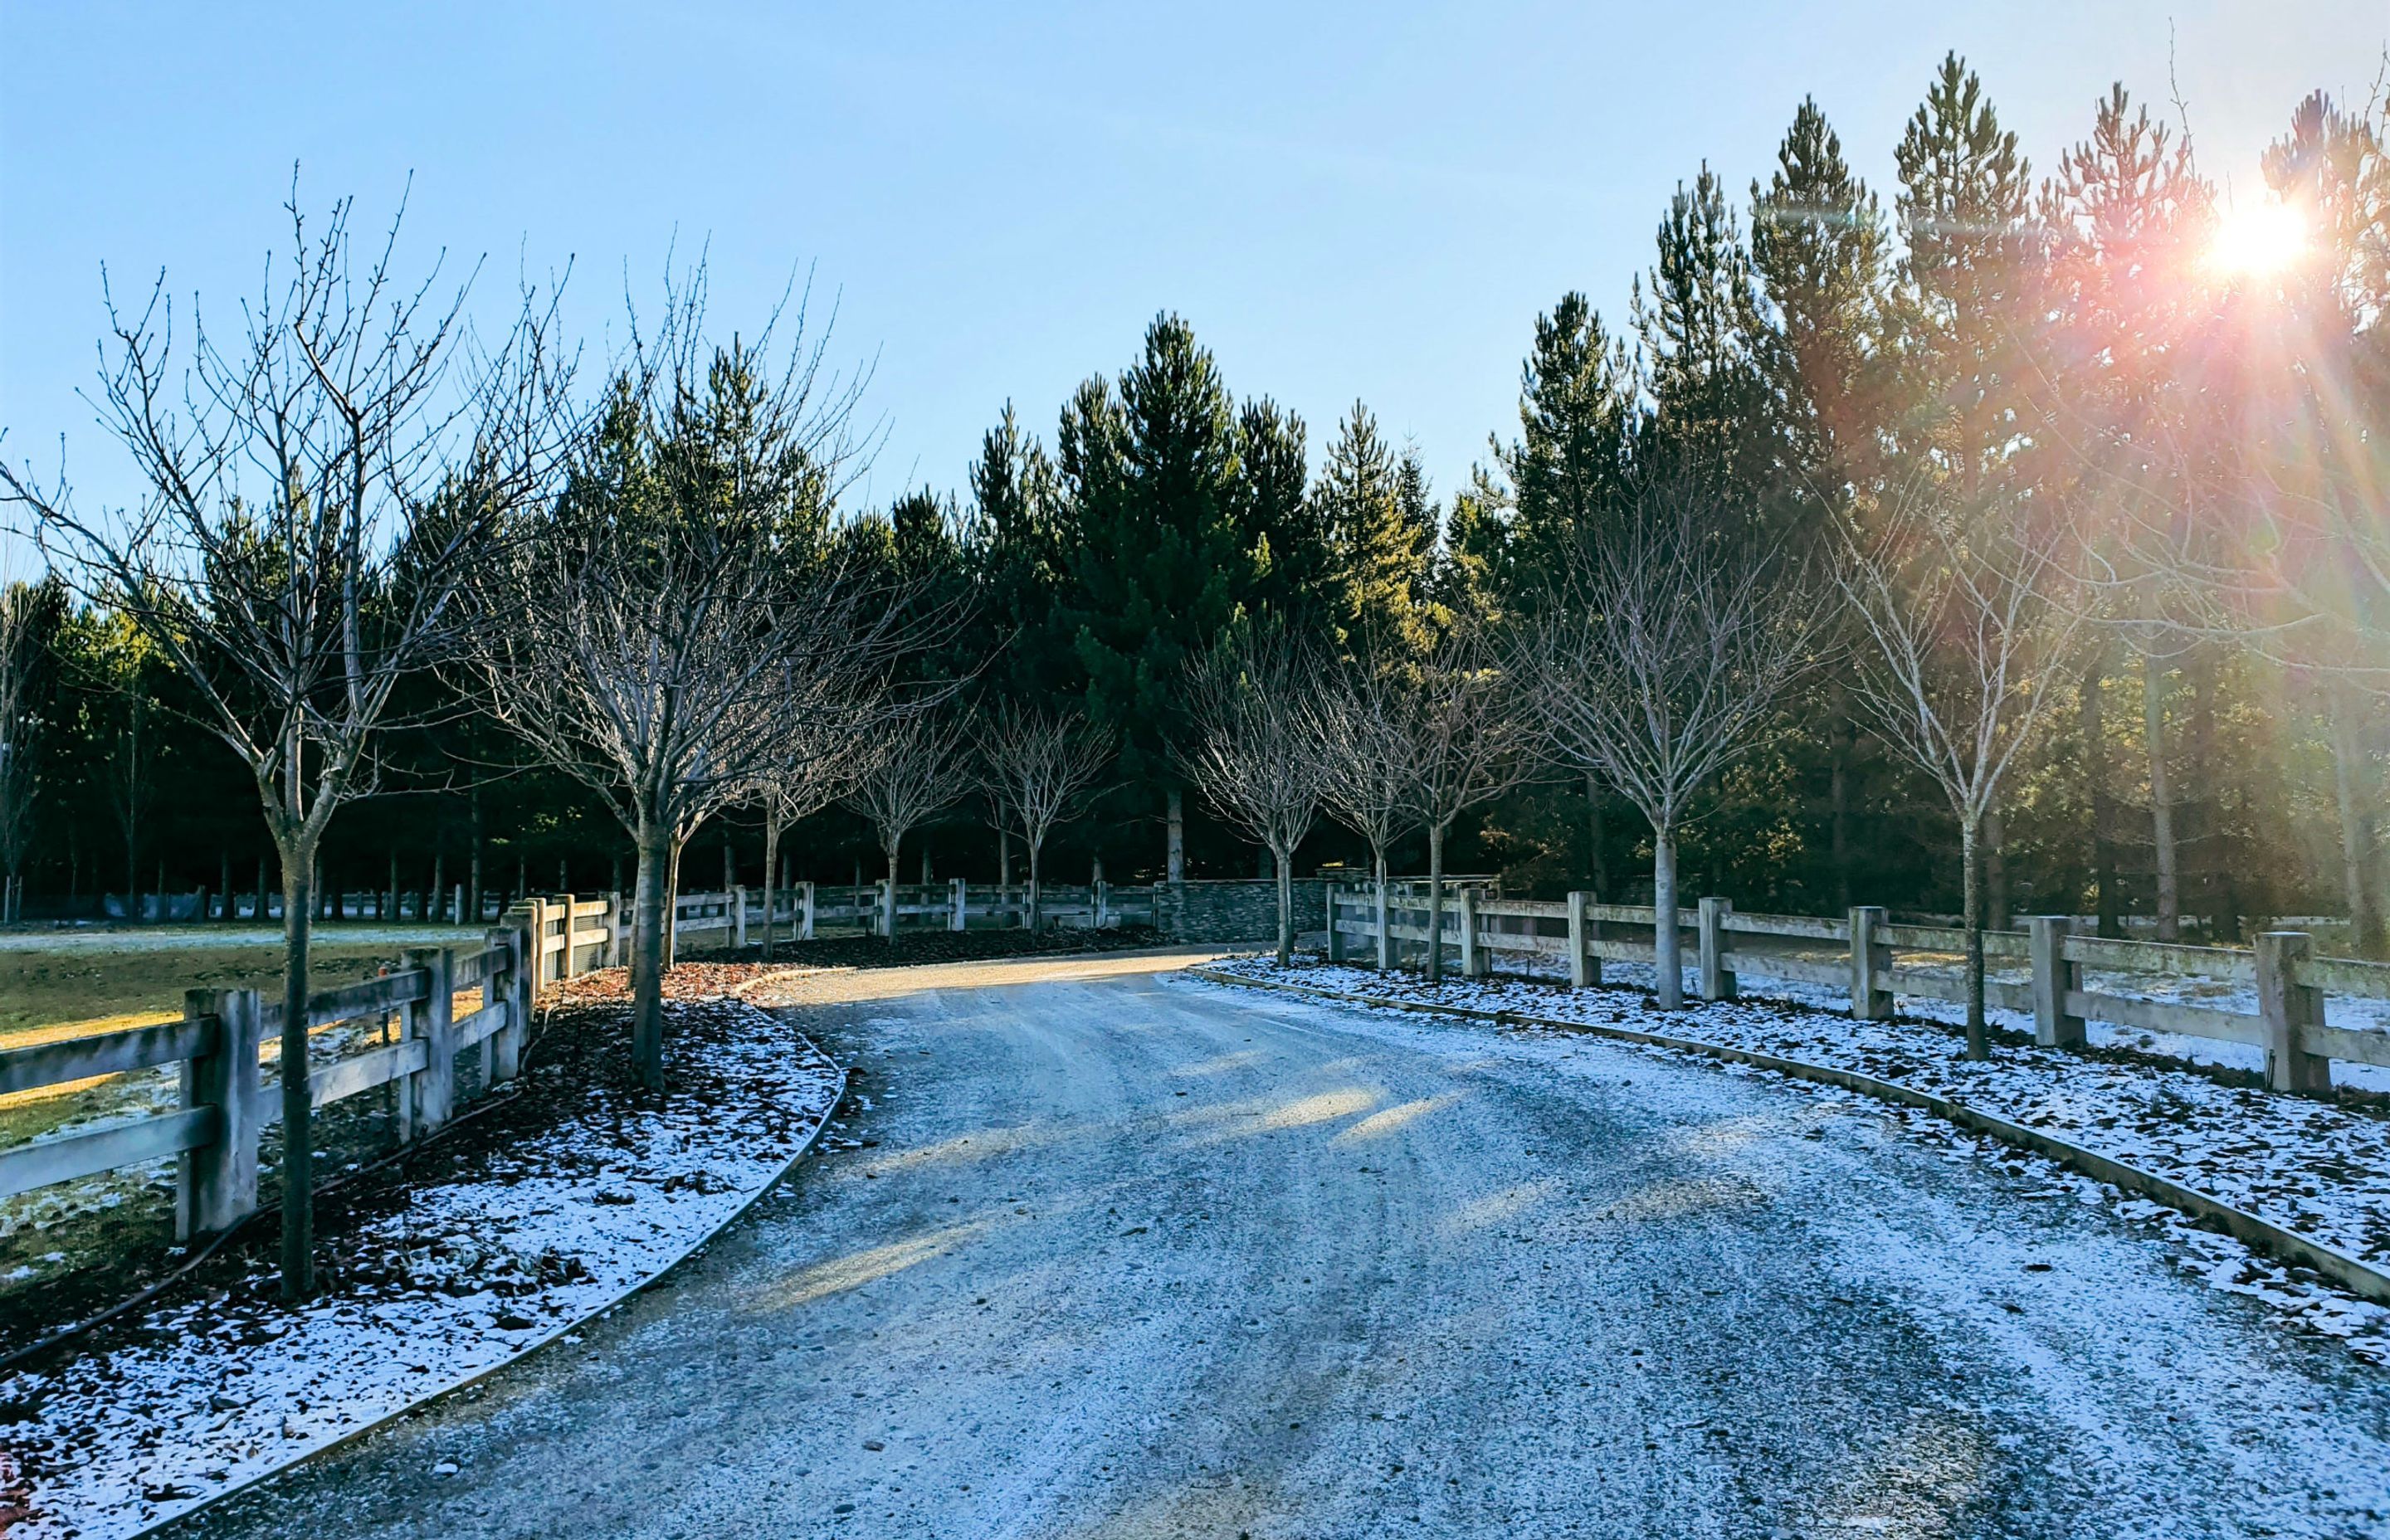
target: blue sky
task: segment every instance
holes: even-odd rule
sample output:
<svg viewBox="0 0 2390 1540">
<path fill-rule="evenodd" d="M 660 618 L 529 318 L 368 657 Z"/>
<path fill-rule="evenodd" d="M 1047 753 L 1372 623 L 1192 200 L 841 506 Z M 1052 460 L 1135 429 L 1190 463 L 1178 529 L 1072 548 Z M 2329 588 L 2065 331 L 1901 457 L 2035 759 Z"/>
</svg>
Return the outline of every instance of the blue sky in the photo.
<svg viewBox="0 0 2390 1540">
<path fill-rule="evenodd" d="M 2255 197 L 2257 152 L 2310 88 L 2362 97 L 2375 83 L 2390 26 L 2384 0 L 1769 5 L 1075 6 L 453 5 L 126 6 L 0 2 L 0 453 L 52 467 L 64 432 L 70 472 L 89 495 L 123 496 L 124 467 L 73 392 L 93 378 L 103 261 L 124 289 L 155 276 L 217 313 L 254 289 L 297 161 L 310 205 L 353 192 L 365 225 L 385 220 L 412 173 L 409 248 L 491 260 L 482 296 L 503 302 L 515 270 L 574 264 L 574 316 L 594 339 L 618 313 L 624 282 L 652 297 L 670 249 L 710 251 L 717 326 L 752 329 L 795 273 L 839 303 L 836 356 L 874 368 L 867 406 L 886 433 L 864 495 L 880 502 L 910 483 L 954 487 L 1007 397 L 1044 436 L 1076 380 L 1125 363 L 1158 309 L 1187 314 L 1239 393 L 1271 393 L 1311 422 L 1314 456 L 1355 396 L 1421 449 L 1442 491 L 1459 481 L 1493 430 L 1512 431 L 1518 371 L 1535 314 L 1576 287 L 1620 320 L 1667 196 L 1707 158 L 1737 189 L 1762 174 L 1801 96 L 1816 95 L 1862 172 L 1889 194 L 1893 145 L 1945 49 L 1962 51 L 2041 171 L 2088 127 L 2093 102 L 2114 79 L 2161 108 L 2178 87 L 2210 175 Z"/>
</svg>

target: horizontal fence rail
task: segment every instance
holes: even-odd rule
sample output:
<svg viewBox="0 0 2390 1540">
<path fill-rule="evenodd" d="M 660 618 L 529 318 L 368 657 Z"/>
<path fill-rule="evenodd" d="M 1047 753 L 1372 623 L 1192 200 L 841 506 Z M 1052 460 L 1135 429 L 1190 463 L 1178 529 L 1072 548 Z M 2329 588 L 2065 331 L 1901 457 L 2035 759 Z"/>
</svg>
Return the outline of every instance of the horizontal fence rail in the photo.
<svg viewBox="0 0 2390 1540">
<path fill-rule="evenodd" d="M 188 991 L 180 1020 L 0 1051 L 0 1095 L 36 1091 L 146 1069 L 178 1066 L 179 1093 L 174 1110 L 87 1129 L 73 1129 L 0 1150 L 0 1198 L 174 1156 L 176 1238 L 225 1229 L 258 1210 L 261 1136 L 282 1117 L 278 1083 L 266 1079 L 263 1046 L 279 1036 L 284 1008 L 254 989 Z M 591 947 L 610 956 L 610 901 L 528 900 L 505 912 L 479 946 L 410 950 L 397 971 L 310 995 L 307 1015 L 311 1033 L 356 1021 L 398 1025 L 395 1039 L 310 1068 L 310 1104 L 318 1109 L 387 1085 L 394 1088 L 398 1138 L 403 1144 L 443 1126 L 456 1112 L 457 1055 L 478 1050 L 482 1088 L 516 1078 L 539 983 L 571 975 L 571 958 Z M 478 990 L 482 1004 L 458 1016 L 455 996 Z"/>
<path fill-rule="evenodd" d="M 675 903 L 675 941 L 707 933 L 727 947 L 744 947 L 762 936 L 768 914 L 773 936 L 811 941 L 826 929 L 854 929 L 884 937 L 892 922 L 899 931 L 1026 927 L 1031 918 L 1033 893 L 1029 885 L 971 884 L 958 878 L 943 883 L 890 885 L 886 880 L 858 885 L 805 882 L 768 891 L 740 887 L 726 892 L 683 892 Z M 1085 885 L 1040 884 L 1034 893 L 1038 925 L 1063 929 L 1104 929 L 1156 923 L 1155 889 L 1149 885 L 1122 886 L 1099 882 Z M 627 914 L 616 922 L 624 929 L 617 943 L 627 947 Z"/>
<path fill-rule="evenodd" d="M 2250 1045 L 2265 1051 L 2268 1084 L 2281 1091 L 2319 1092 L 2330 1088 L 2332 1061 L 2390 1067 L 2390 1031 L 2328 1025 L 2326 995 L 2390 1000 L 2390 964 L 2315 956 L 2311 934 L 2290 930 L 2262 932 L 2251 950 L 2101 938 L 2075 933 L 2074 917 L 2035 917 L 2025 930 L 1983 931 L 1986 962 L 2024 966 L 2026 980 L 1985 979 L 1985 1005 L 2032 1016 L 2037 1044 L 2081 1045 L 2088 1022 Z M 1576 988 L 1600 982 L 1603 961 L 1653 964 L 1660 914 L 1654 907 L 1598 904 L 1582 892 L 1559 902 L 1502 899 L 1467 889 L 1448 893 L 1434 918 L 1420 883 L 1330 889 L 1326 950 L 1330 960 L 1396 965 L 1438 945 L 1464 976 L 1486 977 L 1499 956 L 1559 960 Z M 1887 1020 L 1900 995 L 1964 1002 L 1965 979 L 1917 957 L 1963 955 L 1966 933 L 1958 928 L 1891 923 L 1880 907 L 1854 907 L 1846 919 L 1739 913 L 1724 899 L 1705 898 L 1675 917 L 1703 1000 L 1732 999 L 1747 977 L 1825 986 L 1845 994 L 1855 1019 Z M 2249 1007 L 2150 997 L 2086 987 L 2086 970 L 2152 981 L 2191 979 L 2248 989 Z"/>
</svg>

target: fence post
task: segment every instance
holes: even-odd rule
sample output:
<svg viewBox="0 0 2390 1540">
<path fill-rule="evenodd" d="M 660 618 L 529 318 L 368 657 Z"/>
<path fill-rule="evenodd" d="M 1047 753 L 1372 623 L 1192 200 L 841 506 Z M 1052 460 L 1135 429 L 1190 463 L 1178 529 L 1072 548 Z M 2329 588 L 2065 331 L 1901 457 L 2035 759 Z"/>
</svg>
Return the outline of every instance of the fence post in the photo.
<svg viewBox="0 0 2390 1540">
<path fill-rule="evenodd" d="M 2259 1012 L 2267 1035 L 2268 1084 L 2273 1090 L 2309 1094 L 2328 1091 L 2331 1086 L 2330 1059 L 2308 1049 L 2308 1031 L 2324 1023 L 2322 992 L 2299 981 L 2299 969 L 2312 955 L 2312 939 L 2305 932 L 2266 931 L 2255 938 Z"/>
<path fill-rule="evenodd" d="M 1851 1013 L 1856 1020 L 1884 1020 L 1893 1016 L 1893 997 L 1888 984 L 1891 967 L 1890 948 L 1880 937 L 1887 913 L 1882 906 L 1855 906 L 1848 912 L 1851 941 Z"/>
<path fill-rule="evenodd" d="M 1091 883 L 1091 900 L 1093 907 L 1091 929 L 1099 930 L 1107 928 L 1110 921 L 1110 892 L 1108 881 L 1098 878 Z"/>
<path fill-rule="evenodd" d="M 1331 882 L 1326 889 L 1327 925 L 1325 949 L 1327 961 L 1332 964 L 1341 963 L 1345 957 L 1339 927 L 1340 919 L 1339 909 L 1342 897 L 1341 889 Z"/>
<path fill-rule="evenodd" d="M 494 1063 L 484 1063 L 492 1081 L 510 1079 L 519 1072 L 521 1052 L 527 1039 L 529 1020 L 539 992 L 535 956 L 526 964 L 526 951 L 536 943 L 536 936 L 519 926 L 513 930 L 510 944 L 515 963 L 508 979 L 510 1004 L 507 1026 L 484 1044 L 497 1043 Z"/>
<path fill-rule="evenodd" d="M 417 1072 L 413 1097 L 416 1132 L 428 1135 L 444 1125 L 452 1118 L 455 1105 L 453 1014 L 451 1010 L 454 949 L 413 949 L 405 954 L 407 968 L 425 973 L 425 996 L 404 1007 L 404 1038 L 424 1040 L 427 1057 L 423 1069 Z"/>
<path fill-rule="evenodd" d="M 1478 932 L 1479 919 L 1477 908 L 1478 893 L 1474 888 L 1464 888 L 1459 892 L 1458 912 L 1460 968 L 1463 978 L 1484 978 L 1489 970 L 1486 950 L 1481 943 Z"/>
<path fill-rule="evenodd" d="M 796 940 L 812 941 L 815 937 L 816 915 L 816 891 L 814 883 L 809 880 L 799 884 L 800 911 Z"/>
<path fill-rule="evenodd" d="M 1728 942 L 1724 921 L 1732 912 L 1731 901 L 1716 897 L 1702 897 L 1698 902 L 1698 985 L 1701 998 L 1707 1002 L 1735 998 L 1737 988 L 1736 975 L 1728 966 Z"/>
<path fill-rule="evenodd" d="M 1582 891 L 1573 891 L 1568 894 L 1566 904 L 1567 951 L 1570 988 L 1584 988 L 1599 981 L 1599 960 L 1589 956 L 1587 946 L 1589 937 L 1592 893 Z"/>
<path fill-rule="evenodd" d="M 185 1109 L 209 1105 L 219 1110 L 218 1136 L 212 1143 L 182 1154 L 177 1161 L 175 1226 L 178 1241 L 228 1227 L 257 1209 L 259 1118 L 258 1054 L 262 1024 L 258 992 L 251 990 L 192 990 L 186 993 L 185 1019 L 213 1017 L 219 1024 L 208 1052 L 181 1064 L 181 1101 Z"/>
<path fill-rule="evenodd" d="M 559 956 L 557 976 L 560 981 L 577 976 L 574 938 L 577 922 L 574 916 L 575 894 L 568 892 L 558 895 L 556 902 L 562 915 L 563 949 Z"/>
<path fill-rule="evenodd" d="M 2044 1046 L 2081 1046 L 2086 1040 L 2085 1020 L 2067 1010 L 2067 996 L 2080 988 L 2080 966 L 2065 958 L 2064 946 L 2074 924 L 2070 916 L 2034 916 L 2028 919 L 2036 1043 Z"/>
<path fill-rule="evenodd" d="M 957 933 L 967 930 L 968 902 L 967 885 L 964 879 L 958 877 L 950 879 L 950 906 L 949 930 Z"/>
<path fill-rule="evenodd" d="M 748 914 L 748 890 L 743 886 L 736 886 L 731 890 L 730 905 L 733 947 L 743 950 L 748 943 L 747 932 Z"/>
</svg>

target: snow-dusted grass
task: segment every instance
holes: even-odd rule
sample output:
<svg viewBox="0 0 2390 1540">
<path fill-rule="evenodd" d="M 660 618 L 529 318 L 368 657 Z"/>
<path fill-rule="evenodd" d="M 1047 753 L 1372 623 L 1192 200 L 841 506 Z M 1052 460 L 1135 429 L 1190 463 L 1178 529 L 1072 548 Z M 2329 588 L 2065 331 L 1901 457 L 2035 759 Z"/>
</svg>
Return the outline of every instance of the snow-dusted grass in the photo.
<svg viewBox="0 0 2390 1540">
<path fill-rule="evenodd" d="M 341 1278 L 329 1294 L 294 1311 L 276 1305 L 263 1265 L 238 1290 L 168 1301 L 130 1333 L 63 1365 L 1 1381 L 0 1475 L 0 1529 L 12 1537 L 99 1539 L 131 1534 L 251 1481 L 546 1341 L 667 1268 L 752 1201 L 815 1137 L 843 1084 L 839 1067 L 784 1023 L 738 1000 L 674 1005 L 671 1097 L 659 1104 L 617 1084 L 590 1084 L 582 1114 L 473 1157 L 454 1175 L 407 1184 L 396 1198 L 337 1236 Z"/>
<path fill-rule="evenodd" d="M 1433 988 L 1416 974 L 1309 963 L 1280 970 L 1266 956 L 1217 964 L 1224 972 L 1416 1004 L 1443 1005 L 1627 1028 L 1844 1070 L 1903 1084 L 2031 1127 L 2159 1175 L 2380 1266 L 2390 1266 L 2390 1121 L 2317 1101 L 2224 1084 L 2198 1072 L 2141 1062 L 2111 1062 L 2058 1050 L 2003 1045 L 1989 1062 L 1968 1061 L 1959 1035 L 1921 1022 L 1863 1022 L 1817 1008 L 1758 1001 L 1698 1004 L 1679 1012 L 1659 1012 L 1642 991 L 1627 985 L 1574 991 L 1536 981 L 1448 979 Z M 2070 1174 L 2048 1161 L 2055 1180 L 2100 1193 L 2119 1211 L 2174 1223 L 2207 1281 L 2258 1295 L 2319 1330 L 2347 1338 L 2361 1355 L 2390 1363 L 2390 1311 L 2255 1255 L 2236 1241 L 2193 1228 L 2159 1205 Z"/>
</svg>

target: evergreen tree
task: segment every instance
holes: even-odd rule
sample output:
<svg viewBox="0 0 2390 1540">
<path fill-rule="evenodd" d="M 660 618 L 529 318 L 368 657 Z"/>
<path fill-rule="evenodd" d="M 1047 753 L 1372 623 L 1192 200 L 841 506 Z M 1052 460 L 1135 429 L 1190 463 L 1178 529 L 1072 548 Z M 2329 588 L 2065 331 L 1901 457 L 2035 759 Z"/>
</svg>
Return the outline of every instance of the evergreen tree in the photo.
<svg viewBox="0 0 2390 1540">
<path fill-rule="evenodd" d="M 2025 324 L 2031 274 L 2027 221 L 2030 165 L 1982 92 L 1980 80 L 1954 52 L 1948 55 L 1897 147 L 1897 217 L 1907 248 L 1896 288 L 1902 341 L 1904 439 L 1954 481 L 1967 505 L 1977 505 L 2013 451 L 2020 425 L 2020 389 L 2024 365 L 2014 340 Z"/>
<path fill-rule="evenodd" d="M 1230 401 L 1213 359 L 1182 319 L 1165 314 L 1148 328 L 1142 358 L 1121 377 L 1117 391 L 1100 378 L 1085 382 L 1064 411 L 1058 441 L 1064 489 L 1070 584 L 1060 613 L 1087 679 L 1087 713 L 1100 728 L 1120 734 L 1122 771 L 1129 779 L 1176 798 L 1179 789 L 1175 755 L 1185 736 L 1182 686 L 1189 659 L 1211 646 L 1233 621 L 1253 584 L 1253 558 L 1240 537 L 1236 437 Z"/>
<path fill-rule="evenodd" d="M 1321 511 L 1306 494 L 1307 458 L 1306 431 L 1302 419 L 1266 398 L 1247 402 L 1238 413 L 1235 435 L 1236 475 L 1234 505 L 1239 539 L 1251 557 L 1253 576 L 1243 605 L 1254 614 L 1273 617 L 1306 635 L 1329 622 L 1337 586 L 1330 541 Z"/>
<path fill-rule="evenodd" d="M 1688 474 L 1698 478 L 1714 502 L 1722 503 L 1745 519 L 1760 519 L 1770 494 L 1767 399 L 1757 352 L 1760 325 L 1755 274 L 1720 180 L 1704 165 L 1690 189 L 1680 184 L 1658 231 L 1656 265 L 1635 285 L 1633 316 L 1646 369 L 1644 384 L 1651 404 L 1649 424 L 1635 446 L 1638 481 L 1670 480 Z"/>
<path fill-rule="evenodd" d="M 1072 635 L 1060 630 L 1056 616 L 1066 571 L 1061 526 L 1064 511 L 1060 476 L 1040 443 L 1022 428 L 1010 402 L 1006 403 L 998 426 L 983 435 L 981 456 L 970 471 L 974 516 L 970 533 L 977 565 L 979 607 L 973 631 L 983 656 L 997 657 L 991 668 L 1008 699 L 1034 703 L 1083 692 L 1084 687 Z"/>
<path fill-rule="evenodd" d="M 1753 265 L 1763 280 L 1769 320 L 1757 336 L 1759 361 L 1780 432 L 1780 475 L 1788 485 L 1834 501 L 1862 494 L 1875 484 L 1888 383 L 1885 319 L 1888 236 L 1877 199 L 1846 165 L 1841 143 L 1813 99 L 1805 98 L 1779 148 L 1777 168 L 1766 187 L 1753 183 Z"/>
<path fill-rule="evenodd" d="M 1533 349 L 1523 368 L 1520 411 L 1523 436 L 1506 448 L 1497 443 L 1494 455 L 1513 487 L 1514 579 L 1523 585 L 1556 578 L 1567 554 L 1597 522 L 1619 507 L 1638 415 L 1635 401 L 1635 367 L 1623 340 L 1612 337 L 1584 294 L 1572 291 L 1536 323 Z"/>
<path fill-rule="evenodd" d="M 1382 645 L 1417 654 L 1428 640 L 1423 591 L 1433 538 L 1433 514 L 1420 506 L 1425 499 L 1424 475 L 1412 456 L 1398 464 L 1366 405 L 1356 400 L 1330 449 L 1312 494 L 1327 526 L 1335 576 L 1337 641 L 1346 647 L 1365 632 Z"/>
</svg>

